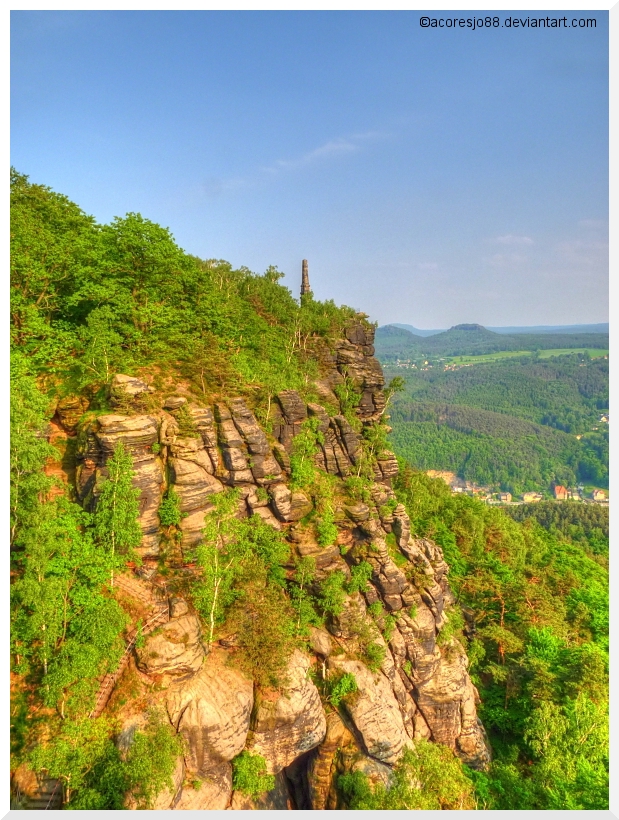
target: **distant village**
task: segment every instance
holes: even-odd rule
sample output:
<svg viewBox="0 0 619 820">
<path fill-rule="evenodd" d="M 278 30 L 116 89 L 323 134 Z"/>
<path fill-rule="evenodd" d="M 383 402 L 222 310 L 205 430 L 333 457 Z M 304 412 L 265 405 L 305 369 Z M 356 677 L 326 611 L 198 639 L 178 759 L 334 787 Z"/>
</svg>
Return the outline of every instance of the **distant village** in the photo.
<svg viewBox="0 0 619 820">
<path fill-rule="evenodd" d="M 582 484 L 575 487 L 565 487 L 561 485 L 553 485 L 550 495 L 537 492 L 525 492 L 515 498 L 510 492 L 493 491 L 489 488 L 477 485 L 473 482 L 461 479 L 453 472 L 433 470 L 425 471 L 430 477 L 442 479 L 451 489 L 453 494 L 465 494 L 479 499 L 490 505 L 520 505 L 528 503 L 535 503 L 545 500 L 553 499 L 557 501 L 572 501 L 605 505 L 609 505 L 608 491 L 596 488 L 586 490 Z"/>
</svg>

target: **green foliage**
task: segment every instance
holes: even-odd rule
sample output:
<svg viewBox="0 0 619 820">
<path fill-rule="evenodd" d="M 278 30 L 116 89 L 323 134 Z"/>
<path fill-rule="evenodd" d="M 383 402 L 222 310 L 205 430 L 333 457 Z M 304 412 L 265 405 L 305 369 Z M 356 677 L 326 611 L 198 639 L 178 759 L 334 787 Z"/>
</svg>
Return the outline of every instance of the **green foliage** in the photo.
<svg viewBox="0 0 619 820">
<path fill-rule="evenodd" d="M 173 729 L 158 713 L 152 712 L 144 729 L 136 732 L 125 758 L 121 756 L 111 737 L 112 727 L 105 719 L 63 720 L 49 742 L 38 746 L 30 753 L 29 760 L 35 770 L 45 770 L 51 778 L 62 780 L 67 808 L 77 810 L 123 810 L 128 797 L 140 809 L 150 809 L 156 795 L 165 788 L 173 790 L 172 773 L 182 749 L 180 739 Z"/>
<path fill-rule="evenodd" d="M 608 360 L 592 360 L 573 355 L 535 361 L 529 357 L 445 371 L 439 364 L 431 371 L 407 370 L 406 392 L 395 403 L 391 412 L 393 428 L 392 442 L 398 452 L 418 468 L 452 470 L 465 479 L 517 493 L 527 490 L 549 491 L 552 482 L 573 486 L 578 481 L 607 487 L 608 473 L 608 432 L 598 421 L 600 411 L 608 408 Z"/>
<path fill-rule="evenodd" d="M 166 527 L 179 526 L 182 519 L 182 514 L 180 508 L 180 498 L 172 486 L 166 492 L 160 504 L 158 512 L 161 526 Z"/>
<path fill-rule="evenodd" d="M 389 785 L 378 784 L 372 787 L 366 775 L 359 771 L 341 775 L 336 783 L 349 810 L 448 810 L 476 808 L 472 782 L 463 765 L 451 750 L 443 746 L 419 739 L 415 741 L 415 750 L 406 750 L 394 769 Z"/>
<path fill-rule="evenodd" d="M 387 615 L 385 618 L 385 623 L 383 633 L 384 640 L 388 643 L 393 635 L 394 630 L 397 623 L 397 617 L 393 615 Z"/>
<path fill-rule="evenodd" d="M 365 476 L 359 475 L 358 476 L 352 475 L 346 478 L 344 482 L 344 486 L 351 499 L 357 501 L 361 501 L 368 504 L 371 500 L 371 483 Z"/>
<path fill-rule="evenodd" d="M 288 592 L 291 604 L 296 613 L 295 634 L 306 638 L 309 634 L 309 626 L 316 626 L 320 625 L 320 619 L 316 611 L 316 600 L 308 589 L 314 580 L 316 572 L 316 563 L 313 557 L 307 556 L 301 558 L 296 562 L 294 575 L 292 581 L 288 586 Z"/>
<path fill-rule="evenodd" d="M 231 622 L 236 631 L 239 648 L 238 664 L 260 687 L 279 687 L 285 682 L 285 668 L 297 643 L 295 626 L 298 616 L 280 585 L 255 583 L 246 586 L 241 605 L 234 609 Z"/>
<path fill-rule="evenodd" d="M 112 667 L 122 652 L 123 644 L 119 637 L 127 621 L 117 602 L 104 594 L 104 585 L 110 571 L 110 556 L 99 549 L 90 532 L 90 516 L 62 497 L 39 507 L 22 534 L 25 551 L 14 559 L 19 575 L 11 587 L 12 627 L 12 646 L 17 670 L 37 682 L 39 697 L 50 706 L 56 706 L 61 714 L 81 715 L 90 710 L 99 675 Z"/>
<path fill-rule="evenodd" d="M 151 809 L 155 798 L 164 788 L 173 793 L 174 787 L 172 776 L 179 757 L 183 751 L 180 737 L 175 733 L 173 728 L 158 712 L 152 712 L 144 729 L 136 732 L 123 766 L 127 780 L 128 793 L 139 809 Z"/>
<path fill-rule="evenodd" d="M 328 506 L 320 516 L 316 523 L 316 532 L 318 544 L 324 547 L 334 544 L 338 536 L 338 529 L 335 523 L 335 517 L 334 512 L 331 506 Z"/>
<path fill-rule="evenodd" d="M 291 485 L 298 488 L 307 488 L 312 486 L 316 479 L 316 470 L 313 460 L 317 446 L 322 437 L 319 431 L 320 421 L 317 417 L 309 417 L 302 423 L 300 431 L 293 440 L 290 458 L 291 470 Z"/>
<path fill-rule="evenodd" d="M 375 673 L 379 671 L 385 657 L 387 649 L 384 645 L 376 642 L 369 642 L 363 649 L 363 658 L 368 668 Z"/>
<path fill-rule="evenodd" d="M 138 521 L 139 511 L 138 502 L 140 491 L 133 486 L 134 471 L 132 458 L 120 438 L 116 445 L 112 456 L 107 463 L 107 476 L 101 486 L 94 517 L 94 534 L 100 545 L 110 554 L 113 567 L 122 564 L 121 557 L 135 557 L 134 549 L 141 544 L 142 532 Z"/>
<path fill-rule="evenodd" d="M 175 417 L 178 424 L 178 436 L 185 438 L 190 438 L 199 436 L 199 432 L 187 404 L 182 404 L 175 412 Z"/>
<path fill-rule="evenodd" d="M 373 619 L 378 619 L 384 615 L 384 611 L 382 603 L 379 599 L 367 607 L 367 611 Z"/>
<path fill-rule="evenodd" d="M 360 592 L 364 592 L 373 573 L 372 566 L 366 561 L 362 561 L 351 568 L 351 577 L 346 586 L 347 593 Z"/>
<path fill-rule="evenodd" d="M 475 775 L 479 800 L 487 808 L 550 809 L 560 805 L 578 808 L 607 806 L 606 718 L 608 705 L 608 572 L 580 542 L 587 531 L 595 538 L 597 527 L 582 526 L 575 542 L 561 534 L 572 518 L 558 517 L 559 525 L 549 532 L 532 515 L 519 524 L 501 509 L 493 508 L 466 496 L 452 495 L 445 483 L 405 467 L 396 481 L 397 496 L 407 506 L 413 531 L 438 541 L 451 568 L 450 582 L 461 604 L 475 614 L 475 637 L 468 644 L 471 675 L 481 694 L 480 716 L 488 732 L 496 756 L 488 775 Z M 459 631 L 462 624 L 453 608 L 438 640 L 445 643 L 450 631 Z M 579 753 L 588 748 L 589 736 L 596 751 Z M 582 737 L 582 746 L 573 739 Z"/>
<path fill-rule="evenodd" d="M 464 619 L 462 614 L 458 607 L 454 605 L 446 614 L 447 619 L 437 636 L 437 643 L 444 646 L 450 642 L 452 638 L 461 638 L 464 625 Z"/>
<path fill-rule="evenodd" d="M 355 412 L 362 398 L 362 394 L 357 388 L 357 384 L 347 375 L 345 375 L 343 382 L 335 386 L 334 391 L 340 403 L 341 411 L 353 429 L 359 432 L 360 428 L 360 422 Z"/>
<path fill-rule="evenodd" d="M 326 684 L 326 694 L 328 702 L 336 709 L 338 709 L 342 701 L 347 697 L 358 691 L 356 679 L 352 673 L 343 673 L 328 677 Z"/>
<path fill-rule="evenodd" d="M 223 391 L 248 391 L 259 397 L 262 414 L 268 421 L 273 395 L 283 389 L 307 390 L 308 382 L 317 376 L 316 354 L 341 334 L 345 325 L 356 316 L 352 309 L 306 297 L 300 305 L 278 281 L 282 274 L 270 267 L 262 276 L 220 260 L 201 260 L 183 253 L 168 230 L 132 212 L 101 227 L 67 199 L 11 170 L 11 311 L 13 344 L 27 355 L 37 373 L 71 386 L 71 390 L 95 390 L 111 381 L 112 374 L 157 364 L 187 381 L 193 391 L 202 397 Z"/>
<path fill-rule="evenodd" d="M 442 357 L 463 356 L 472 356 L 507 351 L 525 351 L 538 352 L 542 350 L 586 348 L 608 349 L 608 334 L 598 333 L 581 333 L 577 334 L 559 333 L 530 334 L 526 333 L 510 334 L 500 334 L 477 325 L 459 325 L 447 331 L 427 337 L 420 337 L 402 328 L 389 325 L 377 329 L 375 340 L 377 354 L 382 361 L 391 361 L 408 358 L 423 363 L 424 359 L 435 361 Z M 527 355 L 527 360 L 537 362 L 539 358 Z"/>
<path fill-rule="evenodd" d="M 50 490 L 53 481 L 44 475 L 43 470 L 47 458 L 58 455 L 57 451 L 49 445 L 41 434 L 46 422 L 49 402 L 39 390 L 34 377 L 24 356 L 18 353 L 11 358 L 11 372 L 10 423 L 11 427 L 10 450 L 10 537 L 11 545 L 19 545 L 21 530 L 38 510 L 40 505 L 40 496 Z"/>
<path fill-rule="evenodd" d="M 328 575 L 320 584 L 316 598 L 319 606 L 324 614 L 337 616 L 343 611 L 346 594 L 344 587 L 346 581 L 346 577 L 343 571 L 337 570 Z"/>
<path fill-rule="evenodd" d="M 197 562 L 202 571 L 201 576 L 195 582 L 192 588 L 192 596 L 195 607 L 208 626 L 208 647 L 212 644 L 214 632 L 216 625 L 223 623 L 227 609 L 235 601 L 239 594 L 234 585 L 242 575 L 245 564 L 251 556 L 251 550 L 243 535 L 243 523 L 236 516 L 239 500 L 238 490 L 232 489 L 214 496 L 214 510 L 205 517 L 202 541 L 196 549 Z"/>
<path fill-rule="evenodd" d="M 234 789 L 253 798 L 257 798 L 265 792 L 271 791 L 275 786 L 275 777 L 267 773 L 266 760 L 260 755 L 245 750 L 232 760 L 232 784 Z"/>
<path fill-rule="evenodd" d="M 240 665 L 262 686 L 276 685 L 295 644 L 295 635 L 303 632 L 308 624 L 299 622 L 308 615 L 299 616 L 284 593 L 285 575 L 282 566 L 289 558 L 289 546 L 281 535 L 256 515 L 248 519 L 237 519 L 239 490 L 229 490 L 214 496 L 215 509 L 205 517 L 204 541 L 196 549 L 197 561 L 202 570 L 191 588 L 194 605 L 207 625 L 209 647 L 213 641 L 215 628 L 228 618 L 238 635 Z"/>
<path fill-rule="evenodd" d="M 506 512 L 515 520 L 520 522 L 533 519 L 557 538 L 577 544 L 593 555 L 607 556 L 609 544 L 609 508 L 594 504 L 542 502 L 527 504 L 504 508 Z"/>
</svg>

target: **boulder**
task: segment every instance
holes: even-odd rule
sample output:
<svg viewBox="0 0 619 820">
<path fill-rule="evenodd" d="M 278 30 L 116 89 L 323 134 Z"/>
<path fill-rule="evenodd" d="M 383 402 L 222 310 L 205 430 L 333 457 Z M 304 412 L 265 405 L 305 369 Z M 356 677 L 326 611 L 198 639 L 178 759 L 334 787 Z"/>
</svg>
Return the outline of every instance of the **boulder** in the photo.
<svg viewBox="0 0 619 820">
<path fill-rule="evenodd" d="M 123 407 L 146 394 L 154 392 L 154 388 L 150 387 L 138 378 L 122 374 L 115 374 L 110 385 L 110 402 L 112 406 Z"/>
<path fill-rule="evenodd" d="M 315 653 L 324 657 L 328 657 L 331 653 L 332 649 L 332 642 L 329 633 L 325 630 L 311 626 L 309 628 L 309 643 L 311 648 Z"/>
<path fill-rule="evenodd" d="M 279 531 L 283 528 L 280 523 L 270 510 L 268 507 L 259 507 L 254 510 L 254 514 L 260 517 L 263 521 L 271 526 L 275 529 Z"/>
<path fill-rule="evenodd" d="M 158 630 L 146 638 L 143 646 L 135 648 L 138 669 L 148 674 L 166 674 L 178 676 L 195 673 L 201 668 L 205 655 L 205 650 L 202 644 L 200 624 L 196 615 L 186 614 L 172 620 L 165 624 Z"/>
<path fill-rule="evenodd" d="M 104 454 L 109 456 L 113 453 L 117 443 L 121 439 L 126 449 L 136 454 L 145 454 L 158 439 L 158 426 L 157 419 L 147 415 L 129 416 L 110 414 L 98 416 L 96 423 L 95 435 Z"/>
<path fill-rule="evenodd" d="M 210 766 L 192 778 L 187 778 L 178 799 L 169 808 L 176 810 L 224 810 L 228 807 L 232 792 L 232 769 L 230 763 L 220 762 Z"/>
<path fill-rule="evenodd" d="M 205 663 L 199 673 L 186 681 L 174 683 L 168 689 L 166 702 L 171 721 L 184 738 L 186 746 L 185 759 L 188 770 L 195 773 L 206 772 L 214 765 L 225 761 L 229 762 L 245 748 L 253 704 L 253 683 L 236 670 L 222 665 Z"/>
<path fill-rule="evenodd" d="M 405 748 L 411 747 L 412 743 L 406 731 L 398 704 L 389 681 L 381 672 L 374 674 L 360 661 L 342 659 L 332 655 L 328 660 L 328 669 L 334 673 L 351 673 L 356 681 L 358 691 L 343 702 L 344 707 L 361 737 L 367 754 L 387 764 L 394 764 L 401 756 Z"/>
<path fill-rule="evenodd" d="M 311 659 L 296 649 L 289 662 L 286 672 L 286 682 L 279 696 L 275 699 L 263 697 L 257 704 L 252 725 L 253 732 L 249 748 L 252 753 L 260 754 L 265 758 L 269 772 L 274 773 L 279 772 L 301 754 L 319 745 L 325 736 L 326 728 L 326 720 L 319 693 L 307 674 Z"/>
<path fill-rule="evenodd" d="M 476 768 L 484 768 L 489 761 L 490 756 L 485 737 L 477 718 L 475 705 L 477 694 L 468 674 L 467 667 L 468 661 L 460 645 L 454 642 L 451 651 L 442 656 L 432 676 L 418 685 L 416 698 L 417 704 L 432 734 L 433 740 L 454 749 L 468 763 Z"/>
<path fill-rule="evenodd" d="M 249 453 L 253 455 L 266 455 L 269 451 L 269 445 L 265 434 L 259 425 L 253 414 L 248 409 L 243 399 L 238 398 L 233 400 L 230 404 L 232 418 L 237 429 L 241 434 L 247 446 Z"/>
<path fill-rule="evenodd" d="M 195 460 L 188 460 L 176 457 L 170 457 L 168 463 L 174 488 L 180 499 L 180 508 L 182 512 L 191 512 L 201 509 L 211 509 L 212 503 L 209 497 L 224 490 L 221 482 Z M 202 453 L 210 468 L 210 460 L 203 449 Z"/>
</svg>

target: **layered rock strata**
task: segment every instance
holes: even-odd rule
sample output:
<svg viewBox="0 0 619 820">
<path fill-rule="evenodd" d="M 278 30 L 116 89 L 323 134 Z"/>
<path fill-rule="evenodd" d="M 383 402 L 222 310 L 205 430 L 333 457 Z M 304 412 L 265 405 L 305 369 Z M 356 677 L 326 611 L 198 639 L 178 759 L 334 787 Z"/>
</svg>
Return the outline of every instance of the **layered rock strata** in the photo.
<svg viewBox="0 0 619 820">
<path fill-rule="evenodd" d="M 380 455 L 369 499 L 354 502 L 341 491 L 335 497 L 336 542 L 324 547 L 302 520 L 314 508 L 310 494 L 289 487 L 290 457 L 294 442 L 306 419 L 317 419 L 320 436 L 314 460 L 319 469 L 342 479 L 355 472 L 362 450 L 361 437 L 340 410 L 337 394 L 352 388 L 360 397 L 356 413 L 362 425 L 376 424 L 385 410 L 382 370 L 373 355 L 373 330 L 361 323 L 351 325 L 333 351 L 315 388 L 324 404 L 305 403 L 297 391 L 282 391 L 273 402 L 271 431 L 264 430 L 242 397 L 203 407 L 182 394 L 168 396 L 158 409 L 145 383 L 120 375 L 115 379 L 113 398 L 119 412 L 84 418 L 78 428 L 77 494 L 85 506 L 94 507 L 109 458 L 120 440 L 132 457 L 140 496 L 141 554 L 146 558 L 159 555 L 161 536 L 157 511 L 165 493 L 173 488 L 180 499 L 183 552 L 188 556 L 202 537 L 205 515 L 213 509 L 213 496 L 229 485 L 240 489 L 239 516 L 256 515 L 283 532 L 291 547 L 291 561 L 311 555 L 316 561 L 316 584 L 338 569 L 347 579 L 362 560 L 372 568 L 366 589 L 347 595 L 341 613 L 327 620 L 326 629 L 312 629 L 307 652 L 295 651 L 280 692 L 265 694 L 226 662 L 234 653 L 234 640 L 225 640 L 208 655 L 202 643 L 198 619 L 183 600 L 171 601 L 171 621 L 136 651 L 137 669 L 146 679 L 166 681 L 165 700 L 170 723 L 184 737 L 183 784 L 169 800 L 172 809 L 344 808 L 335 786 L 338 773 L 361 770 L 374 782 L 388 783 L 393 764 L 421 737 L 447 745 L 473 767 L 484 768 L 490 755 L 476 711 L 478 696 L 468 674 L 465 651 L 455 639 L 441 644 L 439 637 L 454 602 L 447 580 L 448 568 L 439 545 L 414 536 L 405 508 L 397 503 L 390 483 L 398 468 L 393 454 Z M 232 760 L 245 749 L 263 756 L 277 783 L 273 791 L 254 801 L 232 790 Z M 337 712 L 322 700 L 309 672 L 325 680 L 353 674 L 358 691 L 343 699 Z M 367 641 L 383 648 L 380 668 L 367 663 Z M 74 424 L 78 406 L 70 402 L 61 409 L 67 424 Z M 382 615 L 370 614 L 367 608 L 380 601 Z M 388 616 L 392 628 L 382 636 Z"/>
</svg>

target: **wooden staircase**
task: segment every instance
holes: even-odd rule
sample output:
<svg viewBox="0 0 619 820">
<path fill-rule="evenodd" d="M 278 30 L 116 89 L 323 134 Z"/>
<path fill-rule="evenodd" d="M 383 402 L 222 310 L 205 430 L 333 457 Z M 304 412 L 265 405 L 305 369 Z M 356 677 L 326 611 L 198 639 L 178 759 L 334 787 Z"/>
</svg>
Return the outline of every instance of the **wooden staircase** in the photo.
<svg viewBox="0 0 619 820">
<path fill-rule="evenodd" d="M 152 632 L 159 626 L 170 621 L 168 600 L 157 595 L 154 588 L 132 575 L 118 575 L 114 581 L 115 586 L 150 609 L 150 615 L 140 629 L 134 625 L 128 634 L 128 640 L 122 656 L 115 670 L 102 677 L 93 709 L 89 714 L 89 718 L 96 718 L 101 715 L 108 703 L 115 685 L 128 665 L 131 654 L 138 638 Z M 30 810 L 57 810 L 63 807 L 63 789 L 61 781 L 41 776 L 39 780 L 40 786 L 30 795 L 16 795 L 19 808 Z"/>
<path fill-rule="evenodd" d="M 16 794 L 14 800 L 14 805 L 11 806 L 12 809 L 27 810 L 58 810 L 62 808 L 63 802 L 63 788 L 60 780 L 56 780 L 42 776 L 39 780 L 39 785 L 33 792 L 28 795 Z"/>
</svg>

